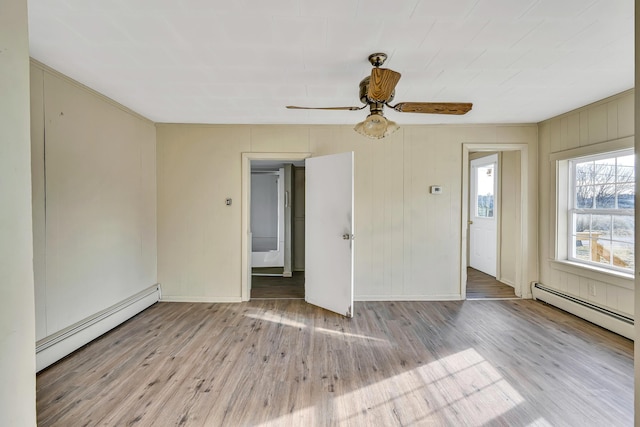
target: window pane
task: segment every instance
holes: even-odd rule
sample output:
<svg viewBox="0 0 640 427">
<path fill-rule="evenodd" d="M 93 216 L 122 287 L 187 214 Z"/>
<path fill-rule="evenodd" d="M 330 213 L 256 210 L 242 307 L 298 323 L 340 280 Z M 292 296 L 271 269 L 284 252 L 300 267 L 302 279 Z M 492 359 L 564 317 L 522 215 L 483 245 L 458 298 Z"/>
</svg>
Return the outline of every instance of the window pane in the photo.
<svg viewBox="0 0 640 427">
<path fill-rule="evenodd" d="M 494 188 L 495 168 L 493 164 L 486 166 L 478 167 L 476 175 L 477 195 L 477 208 L 476 217 L 483 217 L 492 218 L 494 215 Z"/>
<path fill-rule="evenodd" d="M 613 216 L 613 229 L 612 238 L 615 240 L 629 242 L 633 243 L 634 237 L 634 216 Z"/>
<path fill-rule="evenodd" d="M 574 233 L 574 241 L 572 246 L 573 250 L 573 257 L 585 261 L 590 261 L 590 250 L 591 238 L 589 230 L 590 230 L 591 214 L 574 214 L 573 222 L 574 226 L 573 235 Z"/>
<path fill-rule="evenodd" d="M 615 209 L 615 193 L 616 189 L 615 184 L 609 184 L 607 185 L 599 185 L 595 186 L 595 208 L 600 209 Z"/>
<path fill-rule="evenodd" d="M 630 183 L 634 182 L 635 179 L 634 168 L 633 166 L 623 166 L 619 165 L 617 169 L 618 170 L 617 179 L 618 182 L 623 182 Z"/>
<path fill-rule="evenodd" d="M 608 159 L 604 159 L 598 160 L 594 162 L 594 178 L 595 184 L 615 183 L 616 177 L 616 158 L 610 158 Z"/>
<path fill-rule="evenodd" d="M 612 215 L 592 215 L 591 224 L 591 231 L 592 235 L 597 235 L 601 239 L 611 239 L 611 229 Z"/>
<path fill-rule="evenodd" d="M 574 229 L 573 231 L 577 233 L 582 232 L 589 232 L 590 228 L 591 214 L 574 214 Z"/>
<path fill-rule="evenodd" d="M 594 243 L 595 247 L 592 253 L 592 261 L 598 263 L 607 264 L 607 265 L 611 264 L 611 242 L 604 240 L 598 240 Z"/>
<path fill-rule="evenodd" d="M 629 243 L 619 242 L 613 241 L 613 262 L 615 266 L 623 268 L 634 268 L 634 243 Z"/>
<path fill-rule="evenodd" d="M 576 189 L 576 207 L 581 209 L 594 208 L 594 200 L 595 190 L 593 186 L 577 186 Z"/>
<path fill-rule="evenodd" d="M 590 244 L 589 246 L 590 241 L 588 237 L 584 238 L 587 235 L 579 234 L 575 237 L 573 247 L 574 249 L 573 258 L 584 261 L 590 261 Z"/>
<path fill-rule="evenodd" d="M 635 175 L 634 171 L 635 167 L 634 159 L 634 155 L 630 155 L 626 156 L 622 156 L 617 158 L 617 182 L 625 182 L 632 183 L 635 179 Z"/>
<path fill-rule="evenodd" d="M 634 209 L 634 204 L 635 186 L 632 182 L 631 184 L 617 184 L 618 200 L 618 209 Z"/>
<path fill-rule="evenodd" d="M 594 162 L 583 162 L 581 163 L 576 163 L 575 168 L 575 180 L 577 186 L 591 184 L 593 183 Z"/>
</svg>

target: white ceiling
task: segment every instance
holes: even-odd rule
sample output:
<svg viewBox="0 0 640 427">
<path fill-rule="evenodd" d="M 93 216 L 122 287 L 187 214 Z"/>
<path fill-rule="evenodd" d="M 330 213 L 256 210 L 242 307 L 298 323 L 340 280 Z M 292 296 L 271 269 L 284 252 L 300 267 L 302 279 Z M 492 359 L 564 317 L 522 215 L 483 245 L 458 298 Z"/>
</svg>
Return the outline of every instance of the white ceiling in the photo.
<svg viewBox="0 0 640 427">
<path fill-rule="evenodd" d="M 354 124 L 366 117 L 367 111 L 286 110 L 285 105 L 322 106 L 359 106 L 358 82 L 370 72 L 369 53 L 384 52 L 390 56 L 385 66 L 402 73 L 394 102 L 474 102 L 474 109 L 464 117 L 394 112 L 387 108 L 386 116 L 401 124 L 454 123 L 524 123 L 537 122 L 634 87 L 634 0 L 180 0 L 29 0 L 30 56 L 117 101 L 155 122 L 214 123 Z"/>
</svg>

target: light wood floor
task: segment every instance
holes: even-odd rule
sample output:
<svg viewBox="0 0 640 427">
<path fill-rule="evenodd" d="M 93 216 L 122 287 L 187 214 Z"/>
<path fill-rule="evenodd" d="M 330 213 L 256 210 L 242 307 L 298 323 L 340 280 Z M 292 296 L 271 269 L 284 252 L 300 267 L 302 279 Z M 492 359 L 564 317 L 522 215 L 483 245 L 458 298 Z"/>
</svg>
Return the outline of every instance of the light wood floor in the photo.
<svg viewBox="0 0 640 427">
<path fill-rule="evenodd" d="M 532 299 L 528 300 L 429 302 L 357 302 L 353 319 L 345 319 L 297 300 L 263 300 L 237 304 L 159 303 L 65 359 L 37 375 L 38 426 L 425 426 L 631 426 L 633 422 L 633 342 Z"/>
<path fill-rule="evenodd" d="M 467 270 L 466 299 L 496 299 L 517 298 L 514 291 L 514 288 L 496 280 L 496 278 L 487 274 L 472 268 L 468 266 Z"/>
</svg>

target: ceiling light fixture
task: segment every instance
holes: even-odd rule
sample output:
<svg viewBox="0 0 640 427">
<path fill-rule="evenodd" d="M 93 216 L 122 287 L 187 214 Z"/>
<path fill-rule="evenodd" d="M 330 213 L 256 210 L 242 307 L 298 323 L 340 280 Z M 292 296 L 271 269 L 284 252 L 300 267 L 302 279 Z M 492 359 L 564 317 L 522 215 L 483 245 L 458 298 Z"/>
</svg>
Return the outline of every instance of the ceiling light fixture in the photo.
<svg viewBox="0 0 640 427">
<path fill-rule="evenodd" d="M 373 67 L 370 74 L 360 81 L 359 88 L 360 101 L 365 105 L 361 107 L 354 106 L 336 107 L 317 107 L 289 106 L 285 108 L 305 110 L 313 109 L 324 110 L 342 110 L 357 111 L 369 106 L 371 113 L 364 121 L 357 124 L 354 130 L 364 136 L 374 139 L 380 139 L 390 135 L 400 128 L 396 123 L 387 119 L 383 115 L 383 110 L 386 106 L 398 112 L 437 114 L 464 115 L 473 108 L 471 103 L 431 102 L 402 102 L 395 105 L 390 104 L 395 96 L 395 88 L 401 76 L 398 72 L 381 67 L 385 62 L 388 56 L 384 53 L 373 53 L 367 58 Z"/>
<path fill-rule="evenodd" d="M 372 112 L 364 121 L 357 124 L 354 128 L 355 131 L 367 137 L 374 139 L 381 139 L 392 134 L 399 129 L 399 126 L 394 122 L 385 118 L 380 110 L 377 112 Z"/>
</svg>

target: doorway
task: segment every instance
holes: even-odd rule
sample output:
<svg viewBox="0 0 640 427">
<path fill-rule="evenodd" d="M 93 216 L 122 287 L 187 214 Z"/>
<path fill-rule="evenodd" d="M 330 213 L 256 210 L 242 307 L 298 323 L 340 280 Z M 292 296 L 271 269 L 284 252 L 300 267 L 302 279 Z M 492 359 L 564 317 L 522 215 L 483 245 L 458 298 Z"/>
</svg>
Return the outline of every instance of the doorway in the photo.
<svg viewBox="0 0 640 427">
<path fill-rule="evenodd" d="M 528 274 L 528 258 L 526 213 L 528 209 L 527 187 L 528 155 L 526 144 L 463 144 L 463 243 L 461 249 L 461 295 L 463 299 L 496 299 L 515 298 L 529 295 L 526 286 Z"/>
<path fill-rule="evenodd" d="M 304 296 L 306 302 L 347 317 L 353 317 L 354 271 L 353 267 L 354 237 L 354 203 L 353 190 L 354 152 L 346 152 L 313 157 L 308 153 L 242 153 L 242 176 L 241 225 L 243 231 L 241 235 L 241 264 L 242 268 L 241 299 L 247 302 L 251 297 L 252 274 L 251 267 L 252 244 L 250 211 L 251 207 L 251 161 L 256 160 L 274 160 L 282 162 L 305 161 L 305 186 L 304 209 L 305 222 L 304 243 L 305 260 L 304 265 Z"/>
<path fill-rule="evenodd" d="M 498 166 L 498 153 L 470 159 L 470 181 L 469 188 L 470 192 L 469 207 L 469 266 L 490 276 L 495 277 L 497 269 L 498 229 L 500 206 L 500 199 L 498 189 L 498 183 L 501 177 Z"/>
<path fill-rule="evenodd" d="M 250 299 L 304 299 L 304 196 L 305 186 L 304 171 L 304 161 L 253 160 L 249 163 L 251 168 L 249 225 L 251 249 L 250 266 L 251 270 L 250 281 Z"/>
</svg>

